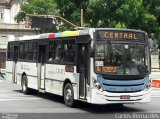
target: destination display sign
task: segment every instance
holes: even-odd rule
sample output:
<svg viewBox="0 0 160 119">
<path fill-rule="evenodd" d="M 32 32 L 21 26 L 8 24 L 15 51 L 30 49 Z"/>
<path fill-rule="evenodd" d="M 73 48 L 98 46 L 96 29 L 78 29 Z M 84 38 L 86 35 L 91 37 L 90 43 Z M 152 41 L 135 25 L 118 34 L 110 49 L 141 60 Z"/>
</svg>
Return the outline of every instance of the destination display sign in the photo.
<svg viewBox="0 0 160 119">
<path fill-rule="evenodd" d="M 108 30 L 110 31 L 97 31 L 97 40 L 134 40 L 145 41 L 145 34 L 141 32 L 126 31 L 114 31 Z"/>
</svg>

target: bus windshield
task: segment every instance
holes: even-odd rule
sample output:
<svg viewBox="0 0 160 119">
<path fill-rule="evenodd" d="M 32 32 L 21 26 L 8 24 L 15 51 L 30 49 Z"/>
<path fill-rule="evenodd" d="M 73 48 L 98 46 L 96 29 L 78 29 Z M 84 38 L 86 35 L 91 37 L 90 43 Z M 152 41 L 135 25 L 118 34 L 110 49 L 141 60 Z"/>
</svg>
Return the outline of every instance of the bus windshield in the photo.
<svg viewBox="0 0 160 119">
<path fill-rule="evenodd" d="M 150 65 L 148 50 L 149 50 L 148 46 L 147 46 L 143 44 L 138 44 L 116 43 L 98 43 L 94 46 L 96 46 L 95 51 L 95 72 L 100 74 L 117 75 L 141 75 L 148 74 L 150 71 L 149 63 Z"/>
</svg>

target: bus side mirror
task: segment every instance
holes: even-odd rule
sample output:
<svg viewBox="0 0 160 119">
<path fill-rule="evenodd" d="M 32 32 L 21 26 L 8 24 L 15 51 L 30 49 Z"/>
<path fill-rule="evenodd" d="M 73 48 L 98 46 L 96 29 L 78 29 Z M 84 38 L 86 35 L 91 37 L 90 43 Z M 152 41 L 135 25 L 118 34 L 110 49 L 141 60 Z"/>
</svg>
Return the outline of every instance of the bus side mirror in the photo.
<svg viewBox="0 0 160 119">
<path fill-rule="evenodd" d="M 94 55 L 94 50 L 92 46 L 90 49 L 90 57 L 93 57 Z"/>
</svg>

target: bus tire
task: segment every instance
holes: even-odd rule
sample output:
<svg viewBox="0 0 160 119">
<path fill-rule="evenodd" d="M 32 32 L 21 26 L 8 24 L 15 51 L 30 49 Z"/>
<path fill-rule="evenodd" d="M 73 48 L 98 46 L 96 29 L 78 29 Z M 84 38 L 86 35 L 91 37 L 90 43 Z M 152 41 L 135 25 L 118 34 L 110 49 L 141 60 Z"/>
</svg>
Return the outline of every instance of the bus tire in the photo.
<svg viewBox="0 0 160 119">
<path fill-rule="evenodd" d="M 71 84 L 72 83 L 68 83 L 64 86 L 63 95 L 65 104 L 69 107 L 74 107 L 75 105 L 74 95 L 73 88 Z"/>
<path fill-rule="evenodd" d="M 27 76 L 25 74 L 22 78 L 22 90 L 23 94 L 27 94 L 25 95 L 29 94 L 30 90 L 28 87 Z"/>
</svg>

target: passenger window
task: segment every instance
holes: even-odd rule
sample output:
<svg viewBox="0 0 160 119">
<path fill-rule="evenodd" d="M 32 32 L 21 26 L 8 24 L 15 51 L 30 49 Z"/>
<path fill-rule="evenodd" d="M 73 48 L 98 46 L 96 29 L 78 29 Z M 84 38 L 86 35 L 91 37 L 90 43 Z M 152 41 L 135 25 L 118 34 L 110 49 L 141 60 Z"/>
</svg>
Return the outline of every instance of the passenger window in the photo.
<svg viewBox="0 0 160 119">
<path fill-rule="evenodd" d="M 23 59 L 23 46 L 21 42 L 20 44 L 20 48 L 19 55 L 19 59 Z"/>
<path fill-rule="evenodd" d="M 22 45 L 24 45 L 23 50 L 23 59 L 26 60 L 28 59 L 28 42 L 27 42 Z"/>
<path fill-rule="evenodd" d="M 49 43 L 49 52 L 48 61 L 51 62 L 60 62 L 61 56 L 61 45 L 60 41 L 52 41 L 50 42 Z"/>
<path fill-rule="evenodd" d="M 75 49 L 75 40 L 73 39 L 69 40 L 71 39 L 68 40 L 67 38 L 67 40 L 63 40 L 62 43 L 63 50 L 61 51 L 63 51 L 62 54 L 63 55 L 62 60 L 63 62 L 74 63 L 74 59 Z"/>
<path fill-rule="evenodd" d="M 13 59 L 13 44 L 12 43 L 8 43 L 8 47 L 7 58 L 9 59 Z"/>
<path fill-rule="evenodd" d="M 28 42 L 22 42 L 24 43 L 20 43 L 20 48 L 19 55 L 19 59 L 26 60 L 28 59 Z"/>
<path fill-rule="evenodd" d="M 35 62 L 37 55 L 37 43 L 33 42 L 29 42 L 28 53 L 28 60 L 32 60 L 33 61 L 34 60 Z"/>
</svg>

